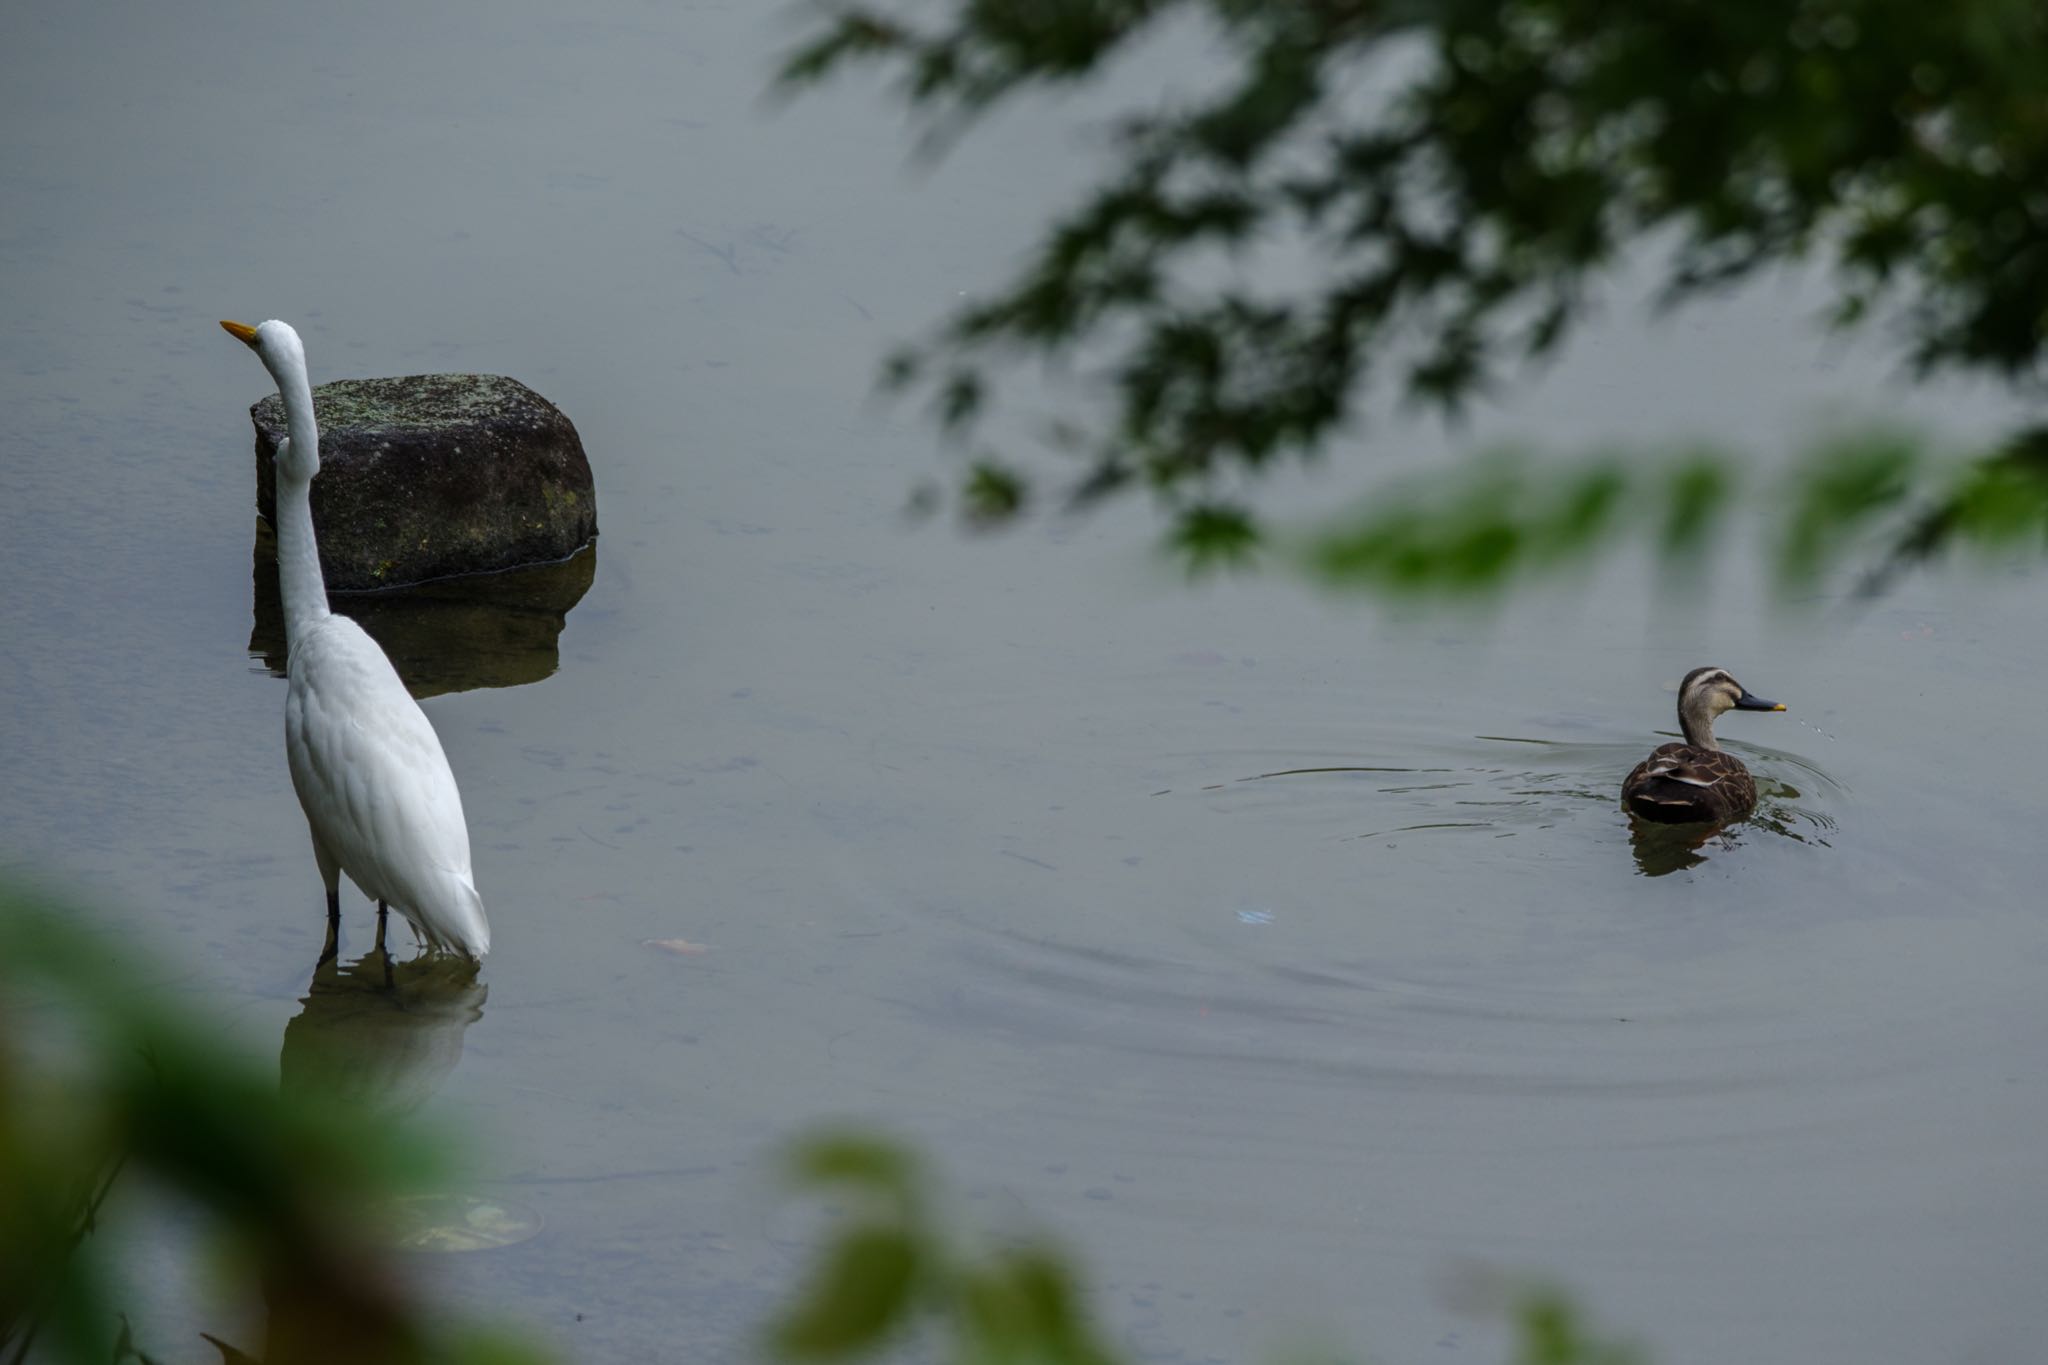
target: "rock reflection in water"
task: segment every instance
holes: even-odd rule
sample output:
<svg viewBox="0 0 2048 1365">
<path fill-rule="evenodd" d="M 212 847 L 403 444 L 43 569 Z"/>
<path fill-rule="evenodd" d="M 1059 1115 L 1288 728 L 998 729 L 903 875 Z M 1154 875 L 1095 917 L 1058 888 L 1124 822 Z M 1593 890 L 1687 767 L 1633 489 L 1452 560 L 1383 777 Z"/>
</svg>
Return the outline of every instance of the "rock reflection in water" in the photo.
<svg viewBox="0 0 2048 1365">
<path fill-rule="evenodd" d="M 431 582 L 370 593 L 330 593 L 331 607 L 355 619 L 382 646 L 415 698 L 480 688 L 514 686 L 544 680 L 559 667 L 559 640 L 568 612 L 580 601 L 594 580 L 596 547 L 594 541 L 561 563 Z M 277 578 L 274 534 L 259 520 L 253 559 L 254 621 L 248 648 L 275 676 L 285 676 L 286 638 Z"/>
<path fill-rule="evenodd" d="M 478 980 L 479 964 L 456 954 L 435 954 L 396 964 L 381 948 L 348 965 L 331 956 L 317 965 L 300 1013 L 286 1025 L 280 1057 L 280 1085 L 286 1093 L 314 1091 L 394 1118 L 414 1111 L 435 1092 L 461 1059 L 465 1029 L 481 1017 L 488 987 Z"/>
</svg>

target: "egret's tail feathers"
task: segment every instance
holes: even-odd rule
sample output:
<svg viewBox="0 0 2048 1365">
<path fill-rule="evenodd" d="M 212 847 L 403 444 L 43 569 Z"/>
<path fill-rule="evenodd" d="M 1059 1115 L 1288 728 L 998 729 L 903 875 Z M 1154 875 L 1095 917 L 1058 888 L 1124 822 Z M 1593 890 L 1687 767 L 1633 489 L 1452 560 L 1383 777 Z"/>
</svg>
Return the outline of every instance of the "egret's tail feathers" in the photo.
<svg viewBox="0 0 2048 1365">
<path fill-rule="evenodd" d="M 479 961 L 489 952 L 491 940 L 490 929 L 481 897 L 470 880 L 464 879 L 457 884 L 453 920 L 445 929 L 444 935 L 449 945 Z"/>
<path fill-rule="evenodd" d="M 431 948 L 457 951 L 480 961 L 490 948 L 490 931 L 481 897 L 467 876 L 449 875 L 443 879 L 432 899 L 430 912 L 417 914 L 408 911 L 407 916 L 424 942 Z"/>
</svg>

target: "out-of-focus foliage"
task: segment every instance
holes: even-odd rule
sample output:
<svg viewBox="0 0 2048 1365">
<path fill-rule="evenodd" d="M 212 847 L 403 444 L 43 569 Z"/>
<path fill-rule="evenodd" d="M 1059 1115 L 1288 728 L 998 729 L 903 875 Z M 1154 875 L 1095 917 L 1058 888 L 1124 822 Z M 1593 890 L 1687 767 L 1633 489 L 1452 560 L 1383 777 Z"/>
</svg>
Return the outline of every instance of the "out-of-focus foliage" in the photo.
<svg viewBox="0 0 2048 1365">
<path fill-rule="evenodd" d="M 1768 557 L 1781 583 L 1811 590 L 1843 563 L 1861 566 L 1855 589 L 1873 593 L 1906 567 L 1941 553 L 1959 540 L 1983 547 L 2024 546 L 2036 554 L 2048 549 L 2048 435 L 2028 435 L 1990 456 L 1940 458 L 1906 433 L 1877 431 L 1840 436 L 1802 451 L 1771 479 L 1759 476 L 1734 451 L 1702 447 L 1661 456 L 1598 455 L 1567 463 L 1504 450 L 1466 461 L 1440 474 L 1382 488 L 1367 505 L 1333 517 L 1330 525 L 1286 545 L 1317 580 L 1409 595 L 1467 596 L 1492 592 L 1581 565 L 1595 548 L 1634 540 L 1660 558 L 1667 581 L 1677 587 L 1710 588 L 1721 567 L 1717 532 L 1736 497 L 1746 491 L 1763 510 Z"/>
<path fill-rule="evenodd" d="M 797 1150 L 791 1167 L 797 1187 L 838 1204 L 839 1219 L 820 1252 L 809 1283 L 771 1328 L 769 1342 L 776 1356 L 803 1365 L 851 1359 L 914 1344 L 916 1355 L 964 1365 L 1127 1365 L 1128 1358 L 1093 1328 L 1079 1277 L 1059 1249 L 1043 1242 L 1013 1241 L 999 1249 L 963 1250 L 949 1234 L 949 1224 L 932 1207 L 931 1181 L 901 1147 L 854 1133 L 817 1136 Z M 1573 1301 L 1555 1288 L 1488 1275 L 1471 1276 L 1463 1289 L 1471 1310 L 1508 1324 L 1514 1365 L 1644 1365 L 1648 1358 L 1638 1348 L 1596 1332 Z"/>
<path fill-rule="evenodd" d="M 1102 429 L 1048 432 L 1049 444 L 1078 458 L 1054 498 L 1072 506 L 1146 489 L 1176 522 L 1168 542 L 1195 563 L 1241 562 L 1260 535 L 1242 500 L 1244 475 L 1315 456 L 1354 419 L 1369 380 L 1406 399 L 1455 411 L 1513 366 L 1553 354 L 1585 313 L 1590 285 L 1645 239 L 1668 245 L 1660 298 L 1675 304 L 1787 260 L 1812 257 L 1832 267 L 1840 325 L 1890 319 L 1915 365 L 2036 380 L 2048 334 L 2048 9 L 2035 0 L 1724 0 L 1035 0 L 954 0 L 938 5 L 822 0 L 815 26 L 784 64 L 782 85 L 798 89 L 858 62 L 896 73 L 902 101 L 947 138 L 1006 98 L 1074 85 L 1175 26 L 1207 32 L 1224 71 L 1206 96 L 1146 109 L 1118 125 L 1115 170 L 1050 225 L 1019 275 L 889 362 L 887 382 L 930 392 L 941 425 L 972 452 L 962 505 L 980 523 L 1015 517 L 1040 491 L 1015 455 L 985 447 L 974 432 L 1002 364 L 1022 357 L 1075 363 L 1113 395 Z M 1925 510 L 1909 554 L 2038 522 L 2038 480 L 1988 467 Z M 1267 271 L 1235 269 L 1275 242 L 1307 252 L 1309 285 L 1276 289 Z M 1460 549 L 1468 587 L 1497 583 L 1518 558 L 1479 543 Z M 1574 529 L 1604 515 L 1598 506 L 1559 509 L 1545 527 L 1581 555 L 1603 540 Z M 1834 488 L 1815 508 L 1855 519 L 1862 491 Z M 1552 502 L 1612 495 L 1583 485 L 1545 494 Z M 1705 522 L 1728 503 L 1710 495 L 1688 517 Z M 1816 525 L 1805 550 L 1829 550 L 1835 533 Z M 1394 587 L 1403 572 L 1373 572 L 1362 580 Z"/>
<path fill-rule="evenodd" d="M 845 1212 L 820 1254 L 810 1281 L 771 1329 L 770 1344 L 778 1355 L 794 1361 L 826 1361 L 866 1353 L 933 1323 L 946 1331 L 948 1358 L 980 1365 L 1030 1361 L 1038 1365 L 1117 1365 L 1119 1357 L 1093 1332 L 1065 1258 L 1046 1246 L 1026 1244 L 975 1257 L 957 1250 L 930 1204 L 929 1182 L 913 1159 L 899 1147 L 856 1135 L 817 1136 L 799 1149 L 791 1166 L 799 1187 L 845 1201 Z"/>
<path fill-rule="evenodd" d="M 517 1365 L 542 1358 L 512 1340 L 450 1325 L 444 1310 L 417 1297 L 403 1260 L 377 1232 L 377 1213 L 394 1192 L 421 1188 L 443 1170 L 435 1150 L 350 1106 L 312 1094 L 281 1095 L 275 1071 L 243 1056 L 152 992 L 86 931 L 78 908 L 0 884 L 0 1360 L 10 1365 L 29 1357 L 94 1365 L 152 1358 L 119 1308 L 119 1259 L 98 1228 L 105 1209 L 131 1187 L 147 1185 L 196 1211 L 234 1293 L 268 1323 L 260 1345 L 213 1343 L 226 1363 L 254 1358 L 272 1365 L 337 1365 L 373 1361 L 409 1365 Z"/>
<path fill-rule="evenodd" d="M 1594 1327 L 1583 1307 L 1556 1285 L 1476 1269 L 1465 1276 L 1455 1290 L 1460 1306 L 1473 1315 L 1503 1320 L 1511 1327 L 1513 1344 L 1512 1365 L 1648 1365 L 1651 1356 L 1637 1343 L 1607 1335 Z"/>
<path fill-rule="evenodd" d="M 0 883 L 0 1363 L 48 1360 L 75 1365 L 153 1365 L 157 1359 L 121 1310 L 120 1257 L 100 1221 L 131 1185 L 181 1198 L 211 1235 L 228 1293 L 266 1321 L 260 1350 L 204 1334 L 224 1365 L 541 1365 L 544 1357 L 513 1337 L 450 1324 L 446 1311 L 420 1296 L 376 1217 L 394 1192 L 425 1188 L 444 1167 L 435 1153 L 354 1102 L 326 1100 L 311 1089 L 281 1093 L 275 1077 L 159 998 L 89 932 L 76 906 Z M 1011 1241 L 996 1249 L 962 1247 L 922 1168 L 904 1148 L 855 1134 L 825 1134 L 803 1144 L 791 1165 L 797 1186 L 834 1202 L 838 1213 L 809 1281 L 770 1327 L 769 1346 L 779 1358 L 811 1365 L 937 1339 L 946 1359 L 965 1365 L 1126 1365 L 1126 1358 L 1092 1326 L 1082 1282 L 1064 1253 L 1042 1241 Z M 1552 1289 L 1487 1277 L 1475 1310 L 1508 1323 L 1516 1365 L 1640 1365 L 1646 1356 L 1593 1330 L 1569 1298 Z"/>
<path fill-rule="evenodd" d="M 1518 1339 L 1515 1365 L 1647 1365 L 1648 1354 L 1633 1343 L 1605 1338 L 1591 1327 L 1582 1308 L 1562 1292 L 1550 1287 L 1534 1286 L 1519 1290 L 1510 1311 Z"/>
</svg>

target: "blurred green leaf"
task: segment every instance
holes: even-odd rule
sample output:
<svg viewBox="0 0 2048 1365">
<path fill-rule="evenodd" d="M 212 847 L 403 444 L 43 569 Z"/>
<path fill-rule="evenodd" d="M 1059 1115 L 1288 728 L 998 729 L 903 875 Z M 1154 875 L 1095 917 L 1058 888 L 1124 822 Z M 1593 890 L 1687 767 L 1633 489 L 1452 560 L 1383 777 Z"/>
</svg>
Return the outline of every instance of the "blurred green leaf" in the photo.
<svg viewBox="0 0 2048 1365">
<path fill-rule="evenodd" d="M 1616 525 L 1618 512 L 1631 487 L 1627 472 L 1603 458 L 1572 468 L 1540 468 L 1522 453 L 1501 452 L 1436 478 L 1412 480 L 1385 490 L 1360 513 L 1340 518 L 1307 541 L 1307 566 L 1318 579 L 1339 584 L 1368 583 L 1384 590 L 1409 593 L 1470 593 L 1500 588 L 1518 574 L 1556 571 L 1584 558 Z"/>
<path fill-rule="evenodd" d="M 23 1352 L 30 1338 L 46 1358 L 85 1365 L 147 1358 L 115 1311 L 109 1287 L 113 1258 L 94 1214 L 111 1187 L 139 1183 L 182 1200 L 224 1252 L 222 1260 L 269 1313 L 262 1358 L 272 1365 L 325 1365 L 373 1359 L 393 1365 L 434 1365 L 472 1358 L 439 1307 L 414 1299 L 417 1278 L 398 1273 L 367 1212 L 396 1189 L 416 1188 L 444 1168 L 444 1146 L 404 1132 L 323 1094 L 280 1094 L 272 1060 L 257 1062 L 220 1043 L 218 1033 L 164 1000 L 90 932 L 85 911 L 51 896 L 0 883 L 0 1023 L 0 1166 L 0 1348 Z M 473 1358 L 537 1361 L 533 1351 Z M 23 1017 L 34 1021 L 33 1037 L 11 1026 Z"/>
<path fill-rule="evenodd" d="M 1231 506 L 1209 504 L 1181 510 L 1177 516 L 1168 543 L 1168 551 L 1190 574 L 1199 576 L 1221 570 L 1241 569 L 1253 563 L 1259 546 L 1259 535 L 1249 516 L 1243 509 Z"/>
<path fill-rule="evenodd" d="M 221 1357 L 222 1365 L 265 1365 L 263 1362 L 228 1343 L 208 1333 L 201 1333 L 202 1338 L 215 1347 Z"/>
<path fill-rule="evenodd" d="M 828 1230 L 808 1280 L 770 1329 L 770 1345 L 784 1359 L 811 1361 L 875 1353 L 892 1339 L 911 1338 L 917 1359 L 933 1358 L 963 1365 L 1126 1365 L 1128 1354 L 1098 1334 L 1089 1316 L 1087 1293 L 1068 1257 L 1053 1245 L 1028 1239 L 996 1250 L 954 1255 L 943 1242 L 941 1221 L 856 1221 Z M 1516 1365 L 1646 1365 L 1648 1357 L 1638 1346 L 1598 1331 L 1576 1301 L 1553 1287 L 1478 1270 L 1459 1286 L 1466 1307 L 1509 1326 Z M 861 1189 L 890 1192 L 890 1203 L 928 1207 L 937 1199 L 927 1175 L 902 1147 L 881 1139 L 838 1131 L 801 1146 L 790 1165 L 791 1179 L 802 1191 Z"/>
<path fill-rule="evenodd" d="M 1581 1309 L 1570 1298 L 1550 1287 L 1537 1287 L 1523 1291 L 1512 1313 L 1518 1336 L 1516 1365 L 1647 1365 L 1648 1356 L 1634 1344 L 1598 1336 L 1590 1328 Z"/>
<path fill-rule="evenodd" d="M 1878 519 L 1906 504 L 1913 491 L 1922 457 L 1916 445 L 1903 435 L 1878 435 L 1833 441 L 1792 469 L 1788 492 L 1789 507 L 1778 559 L 1781 572 L 1793 583 L 1810 583 L 1848 547 L 1870 534 Z"/>
<path fill-rule="evenodd" d="M 911 1308 L 919 1261 L 918 1249 L 907 1232 L 898 1228 L 868 1226 L 849 1229 L 836 1237 L 795 1308 L 773 1327 L 770 1343 L 779 1354 L 798 1359 L 832 1358 L 870 1349 L 891 1331 L 903 1325 Z"/>
<path fill-rule="evenodd" d="M 957 1285 L 958 1313 L 967 1347 L 961 1354 L 978 1361 L 1033 1361 L 1053 1365 L 1114 1365 L 1116 1357 L 1096 1339 L 1087 1322 L 1067 1264 L 1052 1250 L 1040 1247 L 1017 1250 L 982 1266 L 960 1272 Z"/>
<path fill-rule="evenodd" d="M 1941 509 L 1965 540 L 1996 548 L 2032 541 L 2036 553 L 2048 547 L 2048 432 L 2032 431 L 2021 437 L 2005 452 L 1967 467 Z"/>
<path fill-rule="evenodd" d="M 2024 441 L 1988 456 L 1965 458 L 1935 452 L 1910 433 L 1880 429 L 1834 437 L 1792 457 L 1776 487 L 1763 483 L 1734 455 L 1711 449 L 1565 460 L 1508 450 L 1462 461 L 1440 473 L 1387 484 L 1359 509 L 1333 518 L 1293 544 L 1295 562 L 1317 581 L 1396 594 L 1483 596 L 1582 566 L 1612 546 L 1634 541 L 1663 556 L 1667 586 L 1707 586 L 1716 581 L 1716 542 L 1746 495 L 1770 531 L 1778 569 L 1787 582 L 1810 584 L 1851 565 L 1919 563 L 1955 543 L 2048 554 L 2048 458 Z"/>
<path fill-rule="evenodd" d="M 1717 452 L 1699 452 L 1675 460 L 1667 473 L 1664 510 L 1658 537 L 1667 565 L 1675 565 L 1688 558 L 1705 553 L 1719 524 L 1726 514 L 1734 492 L 1735 474 L 1729 458 Z"/>
<path fill-rule="evenodd" d="M 549 1365 L 554 1358 L 525 1337 L 505 1330 L 479 1329 L 465 1329 L 454 1337 L 445 1348 L 447 1365 Z"/>
<path fill-rule="evenodd" d="M 841 1183 L 888 1196 L 898 1208 L 909 1208 L 915 1204 L 920 1178 L 918 1165 L 908 1151 L 896 1145 L 853 1132 L 829 1131 L 812 1135 L 795 1148 L 788 1159 L 790 1176 L 799 1187 L 812 1188 Z"/>
<path fill-rule="evenodd" d="M 1025 499 L 1025 483 L 1015 472 L 991 460 L 985 459 L 973 464 L 963 495 L 963 508 L 969 523 L 981 527 L 994 527 L 1012 520 L 1023 510 Z"/>
</svg>

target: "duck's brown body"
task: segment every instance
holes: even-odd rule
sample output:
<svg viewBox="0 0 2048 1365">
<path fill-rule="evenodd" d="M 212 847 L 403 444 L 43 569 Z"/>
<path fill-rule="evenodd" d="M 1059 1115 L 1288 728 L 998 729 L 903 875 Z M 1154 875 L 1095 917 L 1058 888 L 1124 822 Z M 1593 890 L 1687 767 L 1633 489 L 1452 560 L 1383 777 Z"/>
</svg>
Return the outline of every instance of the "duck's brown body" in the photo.
<svg viewBox="0 0 2048 1365">
<path fill-rule="evenodd" d="M 1727 820 L 1746 814 L 1754 807 L 1757 792 L 1754 779 L 1739 759 L 1725 751 L 1704 749 L 1680 742 L 1660 746 L 1624 780 L 1622 791 L 1625 806 L 1640 818 L 1661 823 L 1684 823 Z"/>
<path fill-rule="evenodd" d="M 1727 821 L 1747 814 L 1756 804 L 1757 790 L 1754 779 L 1740 760 L 1719 748 L 1712 733 L 1715 718 L 1729 710 L 1782 711 L 1784 706 L 1752 695 L 1724 670 L 1712 666 L 1693 669 L 1680 684 L 1677 715 L 1686 742 L 1661 745 L 1629 774 L 1622 785 L 1623 805 L 1637 817 L 1659 823 L 1673 824 Z"/>
</svg>

